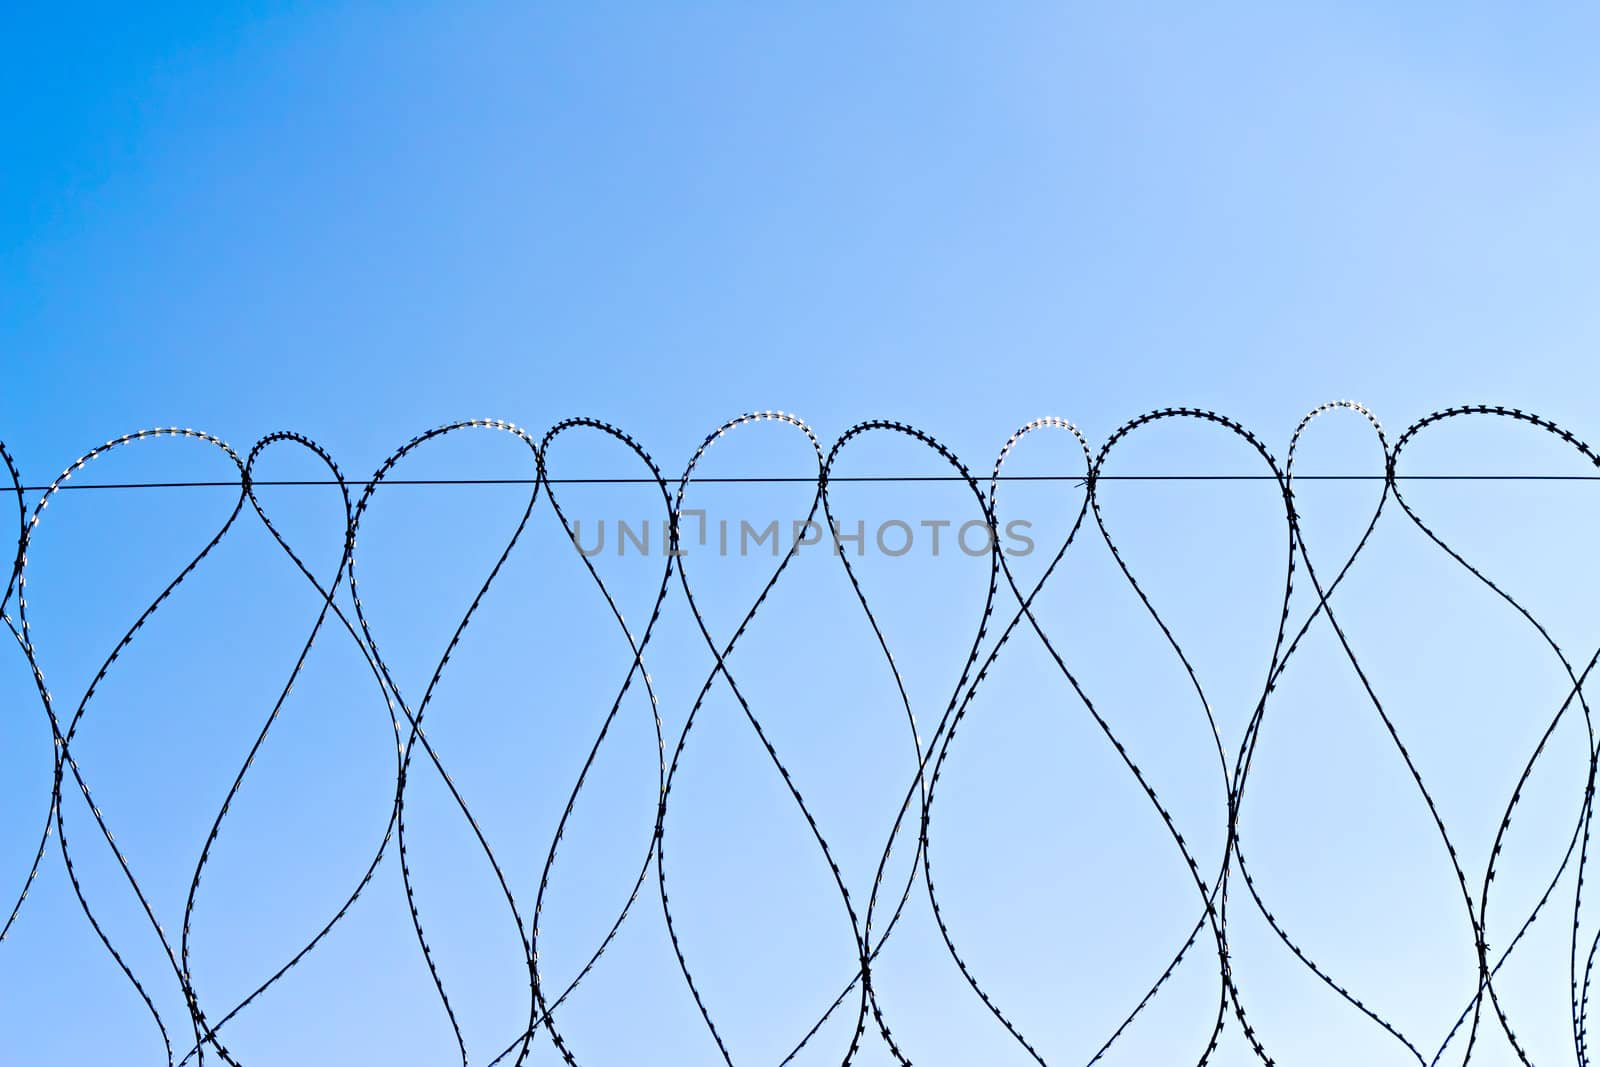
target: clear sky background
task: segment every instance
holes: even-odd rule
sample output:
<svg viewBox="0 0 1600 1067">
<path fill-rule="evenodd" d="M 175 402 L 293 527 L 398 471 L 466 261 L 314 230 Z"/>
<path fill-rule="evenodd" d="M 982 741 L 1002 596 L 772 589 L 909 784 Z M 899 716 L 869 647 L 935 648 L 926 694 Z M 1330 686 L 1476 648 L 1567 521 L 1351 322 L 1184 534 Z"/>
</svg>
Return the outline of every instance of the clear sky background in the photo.
<svg viewBox="0 0 1600 1067">
<path fill-rule="evenodd" d="M 1042 414 L 1071 418 L 1096 445 L 1130 416 L 1166 404 L 1215 408 L 1252 426 L 1279 458 L 1304 411 L 1342 396 L 1369 404 L 1391 435 L 1436 407 L 1485 401 L 1532 409 L 1595 439 L 1600 91 L 1594 12 L 1468 5 L 1163 8 L 924 5 L 806 8 L 370 4 L 118 11 L 58 4 L 0 12 L 0 436 L 38 484 L 105 439 L 146 426 L 195 426 L 240 448 L 285 427 L 317 438 L 358 479 L 417 431 L 463 417 L 504 417 L 538 433 L 563 416 L 592 415 L 625 427 L 675 476 L 709 429 L 747 409 L 798 412 L 827 443 L 860 419 L 898 418 L 927 428 L 982 472 L 1013 429 Z M 1181 945 L 1198 907 L 1169 839 L 1033 636 L 1009 643 L 951 755 L 932 834 L 941 905 L 973 971 L 1051 1063 L 1085 1062 Z M 1430 822 L 1332 633 L 1319 623 L 1285 672 L 1243 822 L 1264 890 L 1300 942 L 1431 1055 L 1473 990 L 1470 932 Z M 318 599 L 248 512 L 96 696 L 75 752 L 170 933 L 178 928 L 198 845 L 315 616 Z M 738 1064 L 778 1062 L 851 974 L 850 934 L 827 871 L 726 687 L 717 686 L 673 790 L 668 869 L 688 955 Z M 249 991 L 348 896 L 381 839 L 395 764 L 384 703 L 347 634 L 321 638 L 208 866 L 195 923 L 195 983 L 218 1004 Z M 544 501 L 439 689 L 430 730 L 528 910 L 565 792 L 630 662 L 611 619 Z M 1566 692 L 1559 664 L 1534 633 L 1391 506 L 1337 605 L 1341 620 L 1418 757 L 1477 877 L 1520 766 Z M 864 894 L 912 763 L 903 707 L 837 561 L 823 552 L 799 560 L 734 656 L 734 671 L 813 806 L 855 894 Z M 1271 486 L 1112 486 L 1106 523 L 1194 660 L 1231 750 L 1259 690 L 1282 592 L 1283 518 Z M 329 943 L 229 1028 L 242 1062 L 447 1064 L 460 1057 L 416 946 L 393 853 Z M 71 496 L 50 507 L 30 563 L 30 609 L 51 690 L 70 707 L 129 622 L 228 513 L 219 491 Z M 1041 601 L 1041 619 L 1208 857 L 1220 849 L 1220 788 L 1201 706 L 1093 529 Z M 54 853 L 0 956 L 0 1062 L 165 1063 L 159 1033 L 86 924 Z M 505 488 L 382 491 L 363 530 L 362 599 L 409 700 L 528 500 Z M 1535 612 L 1575 662 L 1594 651 L 1593 496 L 1584 486 L 1428 485 L 1407 498 Z M 487 1062 L 522 1026 L 527 988 L 501 898 L 436 775 L 411 794 L 418 899 L 475 1066 Z M 657 743 L 635 685 L 563 847 L 544 922 L 552 971 L 574 973 L 627 896 L 652 827 Z M 582 1064 L 720 1062 L 680 978 L 648 883 L 633 918 L 561 1018 Z M 982 561 L 917 554 L 862 565 L 924 730 L 939 718 L 983 603 Z M 1236 972 L 1268 1048 L 1285 1065 L 1417 1061 L 1310 977 L 1253 914 L 1239 885 Z M 918 889 L 879 978 L 895 1037 L 918 1064 L 1028 1063 L 959 977 Z M 0 893 L 25 874 L 48 794 L 49 741 L 20 656 L 1 656 Z M 1586 741 L 1568 720 L 1529 795 L 1489 941 L 1503 944 L 1558 863 L 1576 815 Z M 1575 1063 L 1566 1004 L 1571 878 L 1507 991 L 1535 1063 Z M 87 892 L 181 1041 L 187 1032 L 177 986 L 79 805 L 66 814 Z M 1583 473 L 1582 461 L 1523 427 L 1449 424 L 1407 449 L 1412 470 Z M 1198 951 L 1110 1063 L 1171 1063 L 1197 1058 L 1215 1006 L 1215 962 Z M 1261 471 L 1259 459 L 1217 427 L 1161 425 L 1118 447 L 1108 471 Z M 711 663 L 676 587 L 648 659 L 674 737 Z M 1331 573 L 1377 501 L 1375 487 L 1308 487 L 1302 506 L 1318 570 Z M 815 457 L 793 429 L 740 429 L 705 461 L 708 474 L 814 473 Z M 112 455 L 83 479 L 230 478 L 227 459 L 192 442 L 159 441 Z M 332 491 L 279 489 L 263 497 L 320 574 L 336 566 L 341 521 Z M 712 633 L 728 635 L 772 564 L 762 558 L 689 561 Z M 431 446 L 396 474 L 528 474 L 527 453 L 501 434 Z M 838 489 L 848 517 L 972 518 L 961 488 Z M 1304 471 L 1381 471 L 1365 422 L 1341 411 L 1310 432 Z M 736 521 L 803 515 L 804 488 L 691 488 Z M 938 458 L 910 443 L 866 439 L 840 461 L 853 472 L 943 473 Z M 650 489 L 569 490 L 562 505 L 586 518 L 661 515 Z M 570 473 L 638 474 L 638 460 L 576 430 L 551 458 Z M 606 560 L 629 622 L 647 618 L 661 560 Z M 1015 491 L 1009 506 L 1047 532 L 1070 522 L 1079 500 L 1058 486 Z M 1019 470 L 1077 469 L 1065 439 L 1028 443 Z M 281 449 L 262 462 L 283 477 L 319 477 L 314 461 Z M 801 1063 L 837 1062 L 850 1035 L 836 1022 Z M 1514 1062 L 1493 1027 L 1475 1063 Z M 1232 1026 L 1217 1062 L 1252 1062 Z"/>
</svg>

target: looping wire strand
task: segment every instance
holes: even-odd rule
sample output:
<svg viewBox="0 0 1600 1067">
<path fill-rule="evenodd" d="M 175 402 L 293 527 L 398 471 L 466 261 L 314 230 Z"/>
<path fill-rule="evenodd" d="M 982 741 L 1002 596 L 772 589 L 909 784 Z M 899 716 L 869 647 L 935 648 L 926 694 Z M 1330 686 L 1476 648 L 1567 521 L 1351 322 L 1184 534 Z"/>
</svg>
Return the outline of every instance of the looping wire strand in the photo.
<svg viewBox="0 0 1600 1067">
<path fill-rule="evenodd" d="M 750 412 L 721 424 L 706 437 L 674 481 L 628 432 L 597 418 L 566 418 L 538 437 L 502 419 L 458 420 L 417 435 L 388 456 L 364 483 L 348 483 L 333 455 L 307 436 L 285 430 L 262 437 L 243 458 L 221 439 L 193 429 L 155 428 L 115 438 L 81 456 L 34 498 L 3 441 L 0 458 L 18 505 L 15 549 L 0 604 L 0 616 L 27 668 L 52 743 L 49 792 L 37 846 L 0 930 L 0 958 L 54 849 L 78 910 L 148 1016 L 169 1067 L 255 1062 L 223 1039 L 245 1012 L 265 1011 L 271 995 L 371 895 L 392 846 L 418 954 L 462 1067 L 525 1065 L 542 1039 L 571 1067 L 591 1064 L 562 1015 L 628 924 L 649 921 L 636 905 L 653 873 L 663 931 L 715 1056 L 729 1067 L 752 1062 L 734 1050 L 674 895 L 679 849 L 667 849 L 684 815 L 673 794 L 694 771 L 685 758 L 715 692 L 729 696 L 805 827 L 821 884 L 837 899 L 838 986 L 829 1006 L 789 1043 L 782 1067 L 808 1052 L 849 1067 L 871 1040 L 903 1067 L 915 1061 L 895 1023 L 879 961 L 904 919 L 924 898 L 950 964 L 1007 1041 L 1040 1066 L 1057 1062 L 971 960 L 940 890 L 948 864 L 934 814 L 960 802 L 942 788 L 1004 651 L 1034 641 L 1052 668 L 1036 685 L 1059 715 L 1085 715 L 1116 765 L 1136 786 L 1186 874 L 1194 922 L 1126 1012 L 1106 1022 L 1086 1063 L 1100 1063 L 1134 1031 L 1182 968 L 1215 965 L 1204 1038 L 1191 1054 L 1197 1067 L 1212 1063 L 1229 1028 L 1235 1026 L 1258 1063 L 1275 1064 L 1250 1003 L 1251 979 L 1230 942 L 1230 904 L 1253 911 L 1292 960 L 1420 1067 L 1475 1060 L 1492 1030 L 1524 1067 L 1534 1064 L 1504 988 L 1507 965 L 1570 880 L 1569 1004 L 1573 1062 L 1589 1067 L 1588 1008 L 1600 962 L 1600 931 L 1586 928 L 1585 897 L 1600 749 L 1585 689 L 1600 653 L 1571 657 L 1525 603 L 1444 537 L 1403 490 L 1401 455 L 1432 428 L 1463 418 L 1494 419 L 1532 428 L 1599 467 L 1600 456 L 1568 429 L 1519 409 L 1474 404 L 1429 413 L 1391 440 L 1372 411 L 1350 400 L 1317 406 L 1295 426 L 1282 464 L 1244 424 L 1207 409 L 1166 407 L 1124 422 L 1096 449 L 1074 424 L 1054 416 L 1025 423 L 1002 444 L 985 485 L 952 450 L 924 430 L 892 419 L 859 422 L 826 446 L 801 418 L 784 412 Z M 863 896 L 838 853 L 770 730 L 769 711 L 736 672 L 737 648 L 772 599 L 804 544 L 796 533 L 727 632 L 717 632 L 685 556 L 685 499 L 700 475 L 706 454 L 759 423 L 779 426 L 809 450 L 815 474 L 782 479 L 813 487 L 797 526 L 838 528 L 837 485 L 867 479 L 840 471 L 851 446 L 872 437 L 905 441 L 926 452 L 941 472 L 922 480 L 954 482 L 988 532 L 987 589 L 973 618 L 946 620 L 965 647 L 953 685 L 937 707 L 917 707 L 862 565 L 843 550 L 832 552 L 893 686 L 905 751 L 879 767 L 900 800 Z M 1475 990 L 1443 1038 L 1410 1033 L 1312 952 L 1240 830 L 1253 769 L 1270 758 L 1271 709 L 1292 662 L 1316 630 L 1329 632 L 1426 812 L 1461 903 L 1460 926 L 1476 960 Z M 101 810 L 79 756 L 90 704 L 139 634 L 236 527 L 246 505 L 316 600 L 286 677 L 263 699 L 263 718 L 215 808 L 181 901 L 156 899 L 112 832 L 116 814 Z M 1560 670 L 1565 692 L 1522 761 L 1481 871 L 1469 870 L 1455 833 L 1336 610 L 1338 595 L 1383 524 L 1391 500 L 1414 528 L 1525 624 Z M 534 885 L 517 885 L 423 724 L 464 635 L 530 528 L 542 493 L 560 534 L 574 545 L 628 659 L 573 771 Z M 230 1004 L 196 976 L 196 926 L 226 912 L 227 900 L 201 893 L 205 875 L 255 768 L 324 634 L 350 642 L 374 685 L 395 742 L 393 791 L 376 845 L 328 918 L 284 953 L 280 964 Z M 1241 446 L 1281 497 L 1282 576 L 1272 641 L 1242 732 L 1228 738 L 1190 654 L 1116 537 L 1102 485 L 1119 479 L 1108 467 L 1122 445 L 1155 425 L 1196 424 Z M 236 470 L 238 495 L 223 519 L 126 629 L 73 700 L 51 696 L 28 607 L 29 561 L 47 507 L 74 475 L 108 453 L 162 438 L 219 451 Z M 526 502 L 421 683 L 401 685 L 400 664 L 383 655 L 358 580 L 362 526 L 394 470 L 429 443 L 474 430 L 507 434 L 527 450 Z M 1064 583 L 1062 562 L 1092 529 L 1183 674 L 1215 758 L 1215 787 L 1225 813 L 1217 856 L 1204 855 L 1072 663 L 1074 653 L 1047 625 L 1039 607 Z M 526 1014 L 508 1027 L 495 1055 L 472 1047 L 429 937 L 406 814 L 418 751 L 471 838 L 504 909 L 500 921 L 527 968 Z M 582 853 L 563 847 L 605 745 L 643 702 L 657 755 L 654 807 L 631 882 L 616 887 L 614 916 L 569 974 L 556 978 L 540 950 L 552 887 L 560 877 L 584 878 Z M 629 626 L 617 586 L 580 546 L 577 527 L 556 490 L 577 481 L 551 468 L 560 441 L 607 441 L 647 473 L 611 481 L 641 484 L 659 501 L 665 549 L 643 628 Z M 1336 411 L 1364 421 L 1382 462 L 1376 498 L 1351 549 L 1328 566 L 1311 551 L 1296 503 L 1296 460 L 1308 429 Z M 1561 726 L 1580 716 L 1586 744 L 1582 790 L 1558 864 L 1536 874 L 1541 893 L 1509 918 L 1510 939 L 1489 945 L 1490 911 L 1510 831 L 1535 773 L 1548 762 Z M 1034 579 L 1020 578 L 999 537 L 1004 469 L 1024 442 L 1046 432 L 1066 434 L 1082 458 L 1082 475 L 1072 477 L 1071 521 Z M 334 485 L 343 515 L 337 564 L 318 574 L 304 545 L 291 544 L 259 496 L 260 484 Z M 673 580 L 711 666 L 677 721 L 645 660 L 672 602 Z M 113 894 L 130 896 L 167 965 L 139 968 L 102 916 Z M 79 796 L 121 879 L 90 884 L 64 799 Z M 261 483 L 255 473 L 268 451 L 297 450 L 328 472 L 324 482 Z M 818 1043 L 836 1017 L 850 1036 L 830 1051 Z M 177 912 L 180 936 L 170 939 L 159 916 Z M 178 1026 L 193 1035 L 174 1045 Z"/>
</svg>

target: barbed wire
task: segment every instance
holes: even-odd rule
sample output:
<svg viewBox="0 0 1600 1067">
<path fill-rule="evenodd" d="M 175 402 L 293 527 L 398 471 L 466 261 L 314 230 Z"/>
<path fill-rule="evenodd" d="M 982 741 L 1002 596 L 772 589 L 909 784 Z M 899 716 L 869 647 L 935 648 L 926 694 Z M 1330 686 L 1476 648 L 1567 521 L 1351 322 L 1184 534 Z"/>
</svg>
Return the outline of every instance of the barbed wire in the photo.
<svg viewBox="0 0 1600 1067">
<path fill-rule="evenodd" d="M 1532 428 L 1600 468 L 1600 456 L 1564 427 L 1519 409 L 1482 405 L 1445 408 L 1416 421 L 1391 442 L 1377 418 L 1359 403 L 1340 401 L 1316 407 L 1297 424 L 1281 465 L 1257 434 L 1227 416 L 1196 408 L 1163 408 L 1127 421 L 1096 449 L 1075 425 L 1056 417 L 1036 419 L 1009 436 L 985 479 L 927 431 L 888 419 L 859 422 L 826 446 L 798 415 L 767 411 L 740 415 L 710 432 L 674 480 L 630 434 L 597 418 L 567 418 L 539 436 L 502 420 L 463 420 L 420 433 L 387 457 L 365 482 L 349 482 L 328 450 L 297 432 L 269 433 L 242 456 L 218 437 L 193 429 L 157 428 L 121 436 L 85 453 L 48 484 L 29 485 L 3 441 L 0 460 L 17 503 L 15 548 L 0 615 L 27 667 L 52 743 L 51 783 L 36 846 L 0 932 L 0 943 L 27 917 L 30 894 L 47 862 L 58 857 L 81 915 L 149 1017 L 169 1066 L 245 1063 L 223 1034 L 314 952 L 360 903 L 393 849 L 417 950 L 462 1067 L 527 1064 L 541 1037 L 569 1067 L 591 1064 L 557 1015 L 629 924 L 649 921 L 638 900 L 652 876 L 679 975 L 721 1063 L 750 1064 L 732 1048 L 668 884 L 680 861 L 667 847 L 685 817 L 671 801 L 694 772 L 684 758 L 708 701 L 720 691 L 733 700 L 802 822 L 838 903 L 839 991 L 825 1011 L 787 1041 L 783 1067 L 820 1042 L 830 1020 L 840 1018 L 849 1038 L 821 1055 L 849 1067 L 870 1041 L 902 1067 L 912 1067 L 874 965 L 922 893 L 950 964 L 1008 1041 L 1039 1065 L 1053 1063 L 970 957 L 940 896 L 933 825 L 960 731 L 1003 651 L 1032 635 L 1058 678 L 1036 681 L 1083 711 L 1145 799 L 1193 886 L 1193 923 L 1129 1012 L 1107 1022 L 1088 1064 L 1105 1059 L 1135 1028 L 1202 942 L 1215 963 L 1214 1011 L 1190 1058 L 1199 1067 L 1214 1061 L 1228 1027 L 1236 1027 L 1255 1061 L 1274 1065 L 1230 937 L 1230 908 L 1253 910 L 1296 962 L 1418 1064 L 1434 1067 L 1456 1046 L 1462 1064 L 1473 1062 L 1491 1028 L 1520 1065 L 1534 1063 L 1502 988 L 1507 966 L 1572 874 L 1572 927 L 1567 949 L 1572 1062 L 1588 1067 L 1588 1005 L 1600 951 L 1600 932 L 1587 936 L 1583 907 L 1600 751 L 1585 689 L 1600 655 L 1568 656 L 1543 621 L 1430 526 L 1402 487 L 1422 481 L 1597 481 L 1600 474 L 1408 474 L 1397 470 L 1402 454 L 1432 428 L 1456 419 L 1490 417 Z M 988 536 L 986 593 L 975 617 L 931 620 L 963 637 L 958 675 L 942 704 L 920 718 L 876 605 L 848 552 L 834 552 L 892 681 L 905 728 L 900 765 L 879 768 L 901 798 L 864 899 L 851 880 L 754 699 L 735 677 L 732 656 L 762 612 L 806 542 L 796 534 L 728 633 L 711 626 L 684 550 L 690 486 L 771 483 L 811 487 L 794 525 L 840 527 L 830 486 L 892 482 L 952 483 Z M 1319 625 L 1330 631 L 1428 815 L 1461 902 L 1460 927 L 1475 960 L 1474 991 L 1437 1046 L 1362 999 L 1345 978 L 1316 958 L 1271 904 L 1275 891 L 1247 859 L 1242 818 L 1270 707 L 1292 659 Z M 200 844 L 174 941 L 157 918 L 161 908 L 121 847 L 75 755 L 94 698 L 145 626 L 251 512 L 318 598 L 319 608 Z M 629 661 L 565 797 L 532 894 L 532 910 L 422 724 L 464 634 L 527 532 L 542 498 L 573 545 L 628 650 Z M 1515 614 L 1560 667 L 1565 693 L 1520 768 L 1481 870 L 1470 870 L 1436 798 L 1335 611 L 1333 600 L 1378 530 L 1391 500 L 1421 534 Z M 190 968 L 196 920 L 227 909 L 201 892 L 203 878 L 235 804 L 320 637 L 353 646 L 396 740 L 393 792 L 369 859 L 330 916 L 267 977 L 231 1003 L 201 989 Z M 1103 482 L 1271 481 L 1281 499 L 1282 582 L 1273 639 L 1242 734 L 1228 738 L 1190 656 L 1113 535 Z M 47 685 L 28 604 L 29 560 L 49 504 L 65 490 L 226 488 L 238 494 L 224 520 L 120 636 L 77 698 L 58 702 Z M 1223 815 L 1217 856 L 1197 849 L 1073 666 L 1071 651 L 1035 612 L 1041 594 L 1088 530 L 1095 532 L 1182 670 L 1216 757 L 1215 787 Z M 451 630 L 422 686 L 403 686 L 360 596 L 358 534 L 380 487 L 451 485 L 521 486 L 528 493 L 515 523 Z M 470 1045 L 430 938 L 408 839 L 407 797 L 418 771 L 437 778 L 496 882 L 505 936 L 527 968 L 526 1009 L 492 1056 Z M 656 803 L 631 884 L 619 888 L 614 916 L 569 981 L 554 981 L 540 960 L 541 924 L 557 870 L 584 872 L 560 847 L 629 695 L 639 687 L 648 701 L 657 760 Z M 1582 717 L 1586 772 L 1564 851 L 1532 906 L 1514 916 L 1515 935 L 1496 951 L 1488 944 L 1489 907 L 1513 818 L 1559 727 Z M 643 629 L 632 628 L 558 498 L 558 487 L 607 484 L 655 487 L 667 548 Z M 1149 426 L 1193 422 L 1242 443 L 1257 471 L 1225 474 L 1116 474 L 1105 469 L 1114 452 Z M 1081 490 L 1069 528 L 1037 578 L 1021 582 L 1000 542 L 1002 484 L 1059 483 Z M 63 798 L 77 791 L 167 964 L 139 970 L 102 920 L 108 889 L 85 885 Z M 673 589 L 673 577 L 712 664 L 674 737 L 645 659 Z M 1352 551 L 1325 570 L 1311 553 L 1296 505 L 1296 485 L 1305 481 L 1373 482 L 1380 490 Z M 236 481 L 72 482 L 104 455 L 163 439 L 190 442 L 223 455 L 239 474 Z M 257 490 L 293 486 L 337 487 L 342 502 L 337 565 L 319 576 L 270 515 Z M 401 478 L 392 473 L 435 441 L 482 430 L 510 436 L 526 449 L 528 476 L 500 478 Z M 754 424 L 772 424 L 796 436 L 816 470 L 800 475 L 709 476 L 699 472 L 707 453 Z M 1317 419 L 1343 410 L 1368 426 L 1380 473 L 1300 474 L 1294 468 L 1304 433 Z M 907 442 L 942 466 L 939 475 L 857 475 L 837 469 L 852 447 L 869 438 Z M 576 478 L 552 471 L 558 440 L 603 438 L 648 474 Z M 1022 441 L 1044 432 L 1066 433 L 1082 456 L 1082 472 L 1019 476 L 1004 471 Z M 309 454 L 327 477 L 261 480 L 255 473 L 263 454 L 288 448 Z M 160 987 L 182 998 L 183 1018 L 157 1006 Z M 1297 575 L 1312 603 L 1296 616 Z"/>
</svg>

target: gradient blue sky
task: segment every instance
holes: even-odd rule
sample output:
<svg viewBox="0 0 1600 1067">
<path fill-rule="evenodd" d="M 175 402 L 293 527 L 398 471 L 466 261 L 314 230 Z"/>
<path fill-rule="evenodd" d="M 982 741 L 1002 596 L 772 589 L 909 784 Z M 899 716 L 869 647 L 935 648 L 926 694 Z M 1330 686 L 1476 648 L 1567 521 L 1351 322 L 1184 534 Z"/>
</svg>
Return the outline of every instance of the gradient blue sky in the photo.
<svg viewBox="0 0 1600 1067">
<path fill-rule="evenodd" d="M 1592 49 L 1600 16 L 1575 6 L 1345 5 L 1181 7 L 592 5 L 537 9 L 484 5 L 182 5 L 137 12 L 60 4 L 0 11 L 0 435 L 38 483 L 105 438 L 153 424 L 202 427 L 241 447 L 281 427 L 311 434 L 359 477 L 415 432 L 458 417 L 503 417 L 537 430 L 577 413 L 623 424 L 672 472 L 719 421 L 751 408 L 800 412 L 826 441 L 860 419 L 888 416 L 925 426 L 983 470 L 1013 428 L 1041 414 L 1070 417 L 1097 443 L 1134 413 L 1173 403 L 1217 408 L 1259 430 L 1277 454 L 1308 407 L 1342 396 L 1368 403 L 1392 430 L 1449 403 L 1497 402 L 1536 410 L 1593 437 L 1600 326 L 1600 96 Z M 950 770 L 950 892 L 975 960 L 1063 1063 L 1088 1058 L 1093 1029 L 1159 970 L 1192 903 L 1136 794 L 1113 820 L 1069 819 L 1126 786 L 1032 645 L 995 675 L 969 763 Z M 1263 826 L 1308 933 L 1433 1033 L 1471 991 L 1448 883 L 1397 914 L 1345 885 L 1409 888 L 1440 870 L 1424 825 L 1390 816 L 1408 796 L 1369 712 L 1328 633 L 1303 658 L 1301 729 L 1283 728 L 1284 757 L 1262 768 Z M 252 735 L 317 605 L 257 527 L 250 527 L 119 677 L 83 756 L 178 911 L 193 855 L 242 739 Z M 540 833 L 628 660 L 542 502 L 536 532 L 469 642 L 437 727 L 517 853 L 514 878 L 538 880 Z M 782 963 L 838 936 L 837 904 L 723 691 L 682 808 L 684 904 L 742 1062 L 771 1062 L 849 955 Z M 1560 700 L 1548 655 L 1397 514 L 1346 609 L 1388 690 L 1435 745 L 1442 791 L 1478 822 L 1510 792 L 1504 751 L 1525 749 L 1540 717 L 1505 714 L 1530 692 Z M 382 828 L 385 722 L 347 638 L 295 689 L 323 712 L 284 737 L 268 792 L 288 807 L 225 834 L 252 855 L 209 875 L 236 894 L 208 928 L 212 981 L 240 990 L 327 906 Z M 876 770 L 904 740 L 886 677 L 840 572 L 823 556 L 751 635 L 746 661 L 779 719 L 860 884 L 892 789 Z M 326 957 L 239 1030 L 244 1062 L 446 1063 L 453 1048 L 409 931 L 394 862 Z M 1125 490 L 1116 521 L 1149 564 L 1233 714 L 1258 683 L 1281 552 L 1270 490 Z M 223 500 L 96 499 L 53 506 L 34 562 L 45 668 L 71 693 Z M 84 925 L 56 860 L 0 958 L 0 1060 L 162 1063 L 159 1041 Z M 488 490 L 379 500 L 370 599 L 412 686 L 518 503 Z M 1192 697 L 1100 547 L 1050 607 L 1110 703 L 1122 701 L 1206 829 Z M 1435 489 L 1427 502 L 1512 574 L 1573 650 L 1594 644 L 1582 529 L 1595 510 L 1575 490 Z M 571 1029 L 586 1063 L 709 1063 L 714 1053 L 678 981 L 648 892 L 612 967 L 574 1001 Z M 433 781 L 417 804 L 419 869 L 427 869 L 476 1065 L 515 1013 L 515 968 L 499 944 L 472 855 Z M 909 927 L 886 1008 L 919 1064 L 1021 1062 L 954 973 L 926 915 Z M 962 560 L 920 561 L 882 573 L 926 722 L 937 717 L 965 631 L 928 620 L 973 617 L 983 578 Z M 568 882 L 577 925 L 598 921 L 649 829 L 653 741 L 635 706 L 614 779 L 570 857 L 603 891 Z M 1263 1025 L 1286 1063 L 1407 1062 L 1258 938 Z M 7 660 L 5 893 L 35 825 L 42 730 L 17 656 Z M 1417 447 L 1417 468 L 1579 468 L 1526 433 L 1448 429 Z M 1216 434 L 1162 429 L 1127 447 L 1126 469 L 1248 469 L 1251 457 Z M 1208 991 L 1203 967 L 1120 1063 L 1161 1062 L 1194 1047 Z M 708 665 L 677 600 L 657 668 L 677 724 Z M 100 477 L 228 476 L 197 448 L 164 441 Z M 805 472 L 800 444 L 761 427 L 746 452 L 714 455 L 715 473 Z M 337 517 L 328 498 L 277 497 L 326 570 L 337 558 Z M 524 470 L 504 441 L 442 446 L 414 470 Z M 959 493 L 859 493 L 858 511 L 963 514 Z M 1307 464 L 1372 469 L 1374 450 L 1351 418 Z M 754 564 L 706 576 L 722 632 L 754 589 Z M 1323 542 L 1347 543 L 1360 490 L 1326 489 Z M 856 469 L 937 470 L 914 449 L 869 444 Z M 621 580 L 629 619 L 644 618 L 655 574 L 639 562 Z M 1540 1062 L 1571 1062 L 1557 1013 L 1539 1010 Z M 739 505 L 754 517 L 794 513 L 795 495 L 752 490 Z M 589 496 L 591 514 L 647 514 L 648 493 Z M 571 463 L 633 474 L 617 449 Z M 1043 526 L 1068 506 L 1042 494 L 1026 499 Z M 114 910 L 114 871 L 92 874 Z M 574 959 L 587 933 L 551 950 Z"/>
</svg>

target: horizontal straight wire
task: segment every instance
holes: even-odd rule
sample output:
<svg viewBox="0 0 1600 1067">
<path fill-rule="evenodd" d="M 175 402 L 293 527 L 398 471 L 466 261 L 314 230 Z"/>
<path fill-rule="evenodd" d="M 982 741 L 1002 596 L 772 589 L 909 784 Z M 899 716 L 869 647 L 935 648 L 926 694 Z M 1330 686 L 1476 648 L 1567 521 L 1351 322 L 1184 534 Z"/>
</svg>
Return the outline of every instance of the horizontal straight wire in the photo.
<svg viewBox="0 0 1600 1067">
<path fill-rule="evenodd" d="M 1600 475 L 1506 474 L 1414 474 L 1394 476 L 1396 481 L 1523 481 L 1600 482 Z M 240 488 L 240 481 L 155 481 L 114 483 L 60 483 L 57 490 L 129 490 L 152 489 Z M 1205 481 L 1276 481 L 1273 474 L 1127 474 L 1098 476 L 1098 481 L 1166 482 Z M 440 478 L 436 479 L 383 479 L 381 486 L 523 486 L 537 484 L 537 478 Z M 829 483 L 881 483 L 948 482 L 963 483 L 968 480 L 958 475 L 860 475 L 828 477 Z M 710 476 L 690 479 L 695 484 L 815 484 L 816 476 Z M 547 483 L 561 485 L 598 485 L 659 484 L 650 477 L 572 477 L 546 479 Z M 255 480 L 251 484 L 257 487 L 333 487 L 341 484 L 358 489 L 366 483 L 354 480 L 343 483 L 330 479 L 282 480 Z M 1385 481 L 1384 474 L 1313 474 L 1294 476 L 1294 481 Z M 1000 482 L 1085 482 L 1084 475 L 1001 475 Z M 43 492 L 51 487 L 44 485 L 21 486 L 21 492 Z M 984 484 L 993 479 L 984 476 L 974 476 L 973 481 Z M 676 478 L 663 479 L 666 485 L 679 484 Z M 5 492 L 19 491 L 14 486 L 3 486 Z"/>
</svg>

